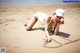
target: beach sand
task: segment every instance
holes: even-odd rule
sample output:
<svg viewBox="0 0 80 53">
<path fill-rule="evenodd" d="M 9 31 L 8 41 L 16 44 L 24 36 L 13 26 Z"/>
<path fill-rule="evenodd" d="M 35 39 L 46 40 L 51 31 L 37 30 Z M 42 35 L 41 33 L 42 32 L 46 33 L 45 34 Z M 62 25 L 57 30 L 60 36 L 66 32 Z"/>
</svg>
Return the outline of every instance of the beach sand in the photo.
<svg viewBox="0 0 80 53">
<path fill-rule="evenodd" d="M 63 45 L 64 46 L 54 48 L 53 46 L 55 46 L 59 45 L 56 41 L 57 41 L 61 43 L 63 44 L 69 42 L 71 40 L 73 40 L 80 39 L 80 4 L 57 4 L 53 5 L 41 5 L 31 6 L 33 5 L 27 6 L 29 5 L 21 6 L 0 6 L 0 48 L 3 47 L 7 48 L 6 49 L 6 53 L 80 53 L 80 42 L 79 40 L 74 42 Z M 45 36 L 44 27 L 40 22 L 37 22 L 34 26 L 32 31 L 26 31 L 26 26 L 25 28 L 24 24 L 29 23 L 29 22 L 33 15 L 37 12 L 42 12 L 50 14 L 52 14 L 57 8 L 61 8 L 65 10 L 64 18 L 65 22 L 63 26 L 62 24 L 60 28 L 60 33 L 56 36 L 54 36 L 55 41 L 56 40 L 55 42 L 54 40 L 46 45 L 47 46 L 49 47 L 43 47 L 44 41 L 42 40 Z"/>
</svg>

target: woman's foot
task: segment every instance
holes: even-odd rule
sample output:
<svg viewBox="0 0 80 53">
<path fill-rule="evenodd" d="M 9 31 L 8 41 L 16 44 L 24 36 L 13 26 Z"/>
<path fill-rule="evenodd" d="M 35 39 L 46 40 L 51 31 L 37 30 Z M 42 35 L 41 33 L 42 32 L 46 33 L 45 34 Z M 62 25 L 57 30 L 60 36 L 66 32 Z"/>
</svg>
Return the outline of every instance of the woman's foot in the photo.
<svg viewBox="0 0 80 53">
<path fill-rule="evenodd" d="M 27 28 L 25 29 L 28 31 L 32 30 L 32 27 L 31 29 Z M 28 24 L 24 24 L 25 28 L 27 25 Z"/>
<path fill-rule="evenodd" d="M 24 26 L 27 26 L 27 24 L 24 24 Z"/>
</svg>

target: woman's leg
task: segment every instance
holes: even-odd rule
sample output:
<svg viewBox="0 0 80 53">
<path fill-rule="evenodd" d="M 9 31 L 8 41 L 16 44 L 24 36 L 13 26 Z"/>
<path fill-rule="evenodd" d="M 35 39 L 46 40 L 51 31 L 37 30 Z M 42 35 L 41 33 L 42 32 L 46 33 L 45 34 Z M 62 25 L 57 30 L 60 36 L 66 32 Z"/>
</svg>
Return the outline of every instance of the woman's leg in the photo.
<svg viewBox="0 0 80 53">
<path fill-rule="evenodd" d="M 54 35 L 55 35 L 59 33 L 60 23 L 58 24 L 57 24 L 56 28 L 55 26 Z"/>
<path fill-rule="evenodd" d="M 38 20 L 36 16 L 34 16 L 28 24 L 26 30 L 29 31 L 31 30 L 34 25 L 37 21 Z"/>
</svg>

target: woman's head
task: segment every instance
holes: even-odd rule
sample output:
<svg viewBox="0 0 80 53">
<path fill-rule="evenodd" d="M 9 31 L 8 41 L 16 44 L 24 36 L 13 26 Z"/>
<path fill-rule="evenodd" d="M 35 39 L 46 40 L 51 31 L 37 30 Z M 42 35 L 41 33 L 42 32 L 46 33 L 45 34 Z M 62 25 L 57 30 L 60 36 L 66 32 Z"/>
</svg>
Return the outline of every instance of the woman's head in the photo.
<svg viewBox="0 0 80 53">
<path fill-rule="evenodd" d="M 59 8 L 59 10 L 58 8 L 55 12 L 57 22 L 58 21 L 59 21 L 63 18 L 64 12 L 64 10 Z"/>
</svg>

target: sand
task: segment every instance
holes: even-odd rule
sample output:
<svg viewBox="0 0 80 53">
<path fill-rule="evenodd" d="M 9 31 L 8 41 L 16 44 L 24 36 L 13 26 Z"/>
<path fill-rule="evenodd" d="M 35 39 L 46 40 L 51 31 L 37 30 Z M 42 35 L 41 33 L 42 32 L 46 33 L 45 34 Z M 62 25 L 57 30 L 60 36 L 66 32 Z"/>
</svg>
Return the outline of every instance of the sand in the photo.
<svg viewBox="0 0 80 53">
<path fill-rule="evenodd" d="M 31 6 L 33 5 L 27 6 L 29 5 L 21 6 L 0 6 L 0 48 L 3 47 L 7 48 L 6 49 L 6 53 L 80 53 L 80 42 L 79 40 L 77 41 L 71 42 L 73 43 L 64 44 L 65 43 L 70 42 L 68 41 L 72 40 L 80 39 L 80 4 L 58 4 L 54 5 L 41 5 Z M 25 28 L 24 24 L 29 23 L 30 20 L 34 14 L 34 13 L 39 12 L 44 12 L 50 14 L 52 14 L 57 8 L 61 8 L 65 10 L 65 16 L 64 14 L 65 24 L 63 25 L 61 25 L 60 29 L 60 33 L 56 36 L 54 36 L 54 39 L 56 39 L 51 42 L 46 44 L 47 47 L 45 47 L 43 46 L 44 42 L 42 39 L 45 37 L 44 28 L 44 26 L 39 22 L 37 22 L 34 26 L 32 31 L 26 31 L 26 26 Z M 54 48 L 53 46 L 61 45 L 59 43 L 59 42 L 63 44 L 65 45 L 58 47 Z"/>
</svg>

